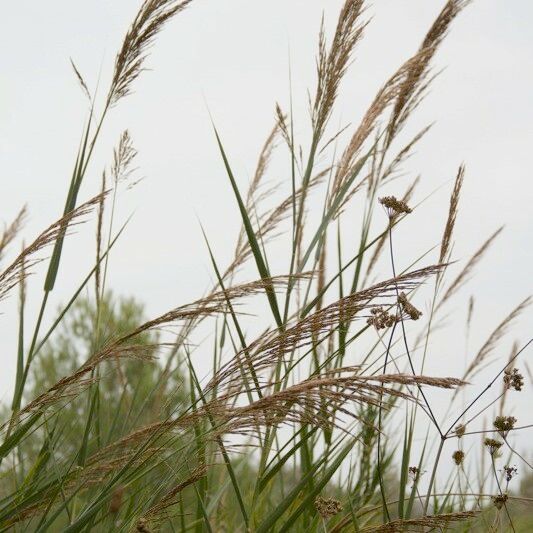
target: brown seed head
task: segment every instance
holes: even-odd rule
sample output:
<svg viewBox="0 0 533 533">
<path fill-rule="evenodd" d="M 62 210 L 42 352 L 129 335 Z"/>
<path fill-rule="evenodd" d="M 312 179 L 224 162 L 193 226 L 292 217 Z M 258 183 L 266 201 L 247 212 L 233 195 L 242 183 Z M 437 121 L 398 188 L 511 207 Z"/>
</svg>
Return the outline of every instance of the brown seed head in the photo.
<svg viewBox="0 0 533 533">
<path fill-rule="evenodd" d="M 337 500 L 333 498 L 325 498 L 318 496 L 315 501 L 315 508 L 322 518 L 327 519 L 331 518 L 339 513 L 343 510 L 342 504 Z"/>
<path fill-rule="evenodd" d="M 460 438 L 464 435 L 466 430 L 466 426 L 464 424 L 460 424 L 455 427 L 455 433 L 458 438 Z"/>
<path fill-rule="evenodd" d="M 492 497 L 492 500 L 496 508 L 499 510 L 504 506 L 508 499 L 508 498 L 507 494 L 500 494 L 502 495 L 497 495 Z"/>
<path fill-rule="evenodd" d="M 511 481 L 514 476 L 518 474 L 517 468 L 513 466 L 514 467 L 508 466 L 504 466 L 503 469 L 507 483 Z"/>
<path fill-rule="evenodd" d="M 503 381 L 505 386 L 509 389 L 513 389 L 517 391 L 521 391 L 524 384 L 524 378 L 519 372 L 517 368 L 511 369 L 506 369 L 504 373 Z"/>
<path fill-rule="evenodd" d="M 502 442 L 495 439 L 489 438 L 484 439 L 484 444 L 487 448 L 490 454 L 492 455 L 496 454 L 496 453 L 503 444 Z"/>
<path fill-rule="evenodd" d="M 400 214 L 408 214 L 412 212 L 412 210 L 405 201 L 399 200 L 394 196 L 387 196 L 379 199 L 379 201 L 385 208 L 389 217 L 392 218 Z"/>
<path fill-rule="evenodd" d="M 398 302 L 401 306 L 402 310 L 407 316 L 413 320 L 418 320 L 423 313 L 420 311 L 409 302 L 404 292 L 401 292 L 398 298 Z"/>
<path fill-rule="evenodd" d="M 515 417 L 503 416 L 497 416 L 493 423 L 494 426 L 502 436 L 504 439 L 508 435 L 509 431 L 513 429 L 517 420 Z"/>
<path fill-rule="evenodd" d="M 388 328 L 392 326 L 399 321 L 399 317 L 395 314 L 395 315 L 390 314 L 380 306 L 371 309 L 371 316 L 367 320 L 367 324 L 372 325 L 378 330 Z"/>
<path fill-rule="evenodd" d="M 462 464 L 465 456 L 465 454 L 463 451 L 459 450 L 458 450 L 453 453 L 452 457 L 456 465 L 459 466 Z"/>
</svg>

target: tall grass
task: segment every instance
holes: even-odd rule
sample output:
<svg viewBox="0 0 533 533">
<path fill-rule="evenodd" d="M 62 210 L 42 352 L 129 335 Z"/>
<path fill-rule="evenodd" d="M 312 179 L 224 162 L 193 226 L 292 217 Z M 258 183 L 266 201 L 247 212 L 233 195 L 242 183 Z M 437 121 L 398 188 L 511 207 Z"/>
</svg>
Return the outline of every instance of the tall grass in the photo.
<svg viewBox="0 0 533 533">
<path fill-rule="evenodd" d="M 358 125 L 337 131 L 329 124 L 341 83 L 367 25 L 364 0 L 346 0 L 331 38 L 322 26 L 318 39 L 317 84 L 310 103 L 312 138 L 297 140 L 291 111 L 276 107 L 273 127 L 258 158 L 257 169 L 247 191 L 243 191 L 222 138 L 213 124 L 215 141 L 242 224 L 230 265 L 220 265 L 207 234 L 203 233 L 215 284 L 206 294 L 150 320 L 141 320 L 139 312 L 115 317 L 107 285 L 108 262 L 124 228 L 113 221 L 119 184 L 131 180 L 136 151 L 127 131 L 121 136 L 109 168 L 102 173 L 100 195 L 81 204 L 78 197 L 82 182 L 94 173 L 90 163 L 109 114 L 131 91 L 159 31 L 186 8 L 195 9 L 192 1 L 144 0 L 117 55 L 109 89 L 101 102 L 92 96 L 76 66 L 75 73 L 91 104 L 61 217 L 33 241 L 0 273 L 0 299 L 19 289 L 19 335 L 14 393 L 2 425 L 0 517 L 1 531 L 317 531 L 425 531 L 450 528 L 515 529 L 516 502 L 532 502 L 509 492 L 517 463 L 531 469 L 528 459 L 509 443 L 509 434 L 526 426 L 508 414 L 512 395 L 526 387 L 519 360 L 532 341 L 515 349 L 477 393 L 465 387 L 494 354 L 499 341 L 530 303 L 528 297 L 503 319 L 471 361 L 464 375 L 430 376 L 424 369 L 432 354 L 430 341 L 449 301 L 458 294 L 501 230 L 490 236 L 451 280 L 449 274 L 465 167 L 460 165 L 451 194 L 447 220 L 442 221 L 440 250 L 427 252 L 402 270 L 396 265 L 409 262 L 395 245 L 395 234 L 407 218 L 417 217 L 416 181 L 406 187 L 397 180 L 401 166 L 430 128 L 424 128 L 405 143 L 406 126 L 433 81 L 432 59 L 467 0 L 448 0 L 416 51 L 385 81 Z M 93 217 L 96 221 L 96 260 L 48 330 L 43 329 L 50 294 L 60 281 L 62 250 L 76 227 Z M 31 323 L 24 308 L 32 273 L 43 260 L 48 262 L 37 320 Z M 273 151 L 286 156 L 285 197 L 279 202 L 265 183 Z M 360 240 L 346 247 L 345 224 L 354 222 L 345 212 L 353 201 L 360 202 Z M 23 229 L 24 210 L 5 230 L 0 243 L 1 257 Z M 272 240 L 287 258 L 284 271 L 272 272 Z M 246 309 L 252 300 L 261 310 L 250 333 Z M 472 422 L 495 412 L 493 426 L 478 431 Z M 431 287 L 431 304 L 420 312 L 422 285 Z M 200 372 L 199 360 L 213 362 L 208 377 Z M 389 272 L 376 280 L 379 264 Z M 487 393 L 496 388 L 501 392 L 489 401 Z M 251 280 L 242 280 L 243 273 L 255 272 Z M 75 349 L 83 339 L 86 353 Z M 208 330 L 210 340 L 196 340 Z M 48 364 L 56 370 L 43 377 Z M 441 409 L 444 393 L 448 410 Z"/>
</svg>

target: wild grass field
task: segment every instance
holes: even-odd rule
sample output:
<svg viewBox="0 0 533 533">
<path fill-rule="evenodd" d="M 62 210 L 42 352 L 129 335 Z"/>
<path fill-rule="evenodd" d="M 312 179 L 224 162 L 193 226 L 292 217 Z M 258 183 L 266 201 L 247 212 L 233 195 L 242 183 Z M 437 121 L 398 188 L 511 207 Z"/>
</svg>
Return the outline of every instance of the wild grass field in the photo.
<svg viewBox="0 0 533 533">
<path fill-rule="evenodd" d="M 531 431 L 533 422 L 515 418 L 516 398 L 531 395 L 532 379 L 525 361 L 533 349 L 533 339 L 502 352 L 501 342 L 532 303 L 527 294 L 485 331 L 486 342 L 469 353 L 465 372 L 450 365 L 446 374 L 429 372 L 436 334 L 442 340 L 447 316 L 459 306 L 467 311 L 463 329 L 444 332 L 452 338 L 467 338 L 475 312 L 475 299 L 464 289 L 492 249 L 497 249 L 501 228 L 493 227 L 472 246 L 470 257 L 458 261 L 453 252 L 463 184 L 468 178 L 467 164 L 459 162 L 446 198 L 447 216 L 433 225 L 439 245 L 416 257 L 408 257 L 395 238 L 406 224 L 414 224 L 426 198 L 418 193 L 420 178 L 411 179 L 401 171 L 431 127 L 412 132 L 410 122 L 435 80 L 434 57 L 468 0 L 449 0 L 422 38 L 418 50 L 387 77 L 360 121 L 337 128 L 331 119 L 343 79 L 370 22 L 364 0 L 345 0 L 332 35 L 323 23 L 317 42 L 316 84 L 307 95 L 291 94 L 291 99 L 308 98 L 312 137 L 300 139 L 292 108 L 275 105 L 271 125 L 249 184 L 237 176 L 218 124 L 213 118 L 213 140 L 242 230 L 231 238 L 232 260 L 221 263 L 215 249 L 231 242 L 216 243 L 202 227 L 213 283 L 205 293 L 158 316 L 146 318 L 142 294 L 119 295 L 107 277 L 119 241 L 128 239 L 127 222 L 115 217 L 122 189 L 136 186 L 138 161 L 132 134 L 125 128 L 105 169 L 94 168 L 95 153 L 112 149 L 100 142 L 110 116 L 132 92 L 160 32 L 172 30 L 174 21 L 195 8 L 195 0 L 144 0 L 117 53 L 109 87 L 95 90 L 73 62 L 73 76 L 85 95 L 88 110 L 61 216 L 35 238 L 25 235 L 26 209 L 6 225 L 0 239 L 0 300 L 18 299 L 18 344 L 3 356 L 17 359 L 12 401 L 1 406 L 0 471 L 0 531 L 56 532 L 274 532 L 533 531 L 533 456 L 516 435 Z M 62 256 L 80 227 L 95 226 L 92 269 L 79 273 L 79 285 L 57 310 L 50 303 L 50 296 L 62 282 Z M 268 171 L 273 157 L 283 162 L 284 173 L 274 185 Z M 82 183 L 98 180 L 101 192 L 93 198 L 84 198 Z M 28 300 L 40 302 L 36 315 L 28 311 Z M 529 338 L 533 331 L 519 331 L 516 336 Z"/>
</svg>

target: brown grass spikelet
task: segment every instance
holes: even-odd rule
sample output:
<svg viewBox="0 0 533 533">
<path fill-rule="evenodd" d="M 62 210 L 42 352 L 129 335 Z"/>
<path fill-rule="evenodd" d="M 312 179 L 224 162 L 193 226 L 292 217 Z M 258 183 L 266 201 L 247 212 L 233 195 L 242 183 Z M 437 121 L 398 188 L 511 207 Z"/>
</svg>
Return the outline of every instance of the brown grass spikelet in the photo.
<svg viewBox="0 0 533 533">
<path fill-rule="evenodd" d="M 363 290 L 345 297 L 319 310 L 281 332 L 275 333 L 260 337 L 248 346 L 248 350 L 251 355 L 253 365 L 257 372 L 270 367 L 280 361 L 285 354 L 294 350 L 316 343 L 318 337 L 331 331 L 331 327 L 336 325 L 341 321 L 345 322 L 355 320 L 359 313 L 366 308 L 372 307 L 372 302 L 379 299 L 391 305 L 397 290 L 408 291 L 419 285 L 426 278 L 437 273 L 442 269 L 442 264 L 419 269 L 379 283 Z M 220 369 L 211 380 L 209 388 L 224 383 L 228 384 L 232 381 L 241 379 L 240 353 Z"/>
<path fill-rule="evenodd" d="M 450 249 L 452 237 L 457 215 L 459 200 L 465 172 L 465 166 L 461 165 L 459 168 L 452 193 L 450 199 L 450 203 L 447 220 L 444 231 L 441 243 L 441 248 L 439 258 L 439 263 L 442 263 L 448 260 L 448 256 Z"/>
<path fill-rule="evenodd" d="M 75 75 L 80 87 L 85 95 L 89 101 L 89 103 L 92 99 L 87 85 L 84 79 L 76 65 L 72 59 L 73 58 L 70 58 L 70 62 L 75 74 Z"/>
<path fill-rule="evenodd" d="M 328 171 L 326 170 L 320 172 L 310 180 L 306 188 L 301 187 L 296 190 L 294 195 L 289 195 L 275 207 L 267 212 L 259 215 L 259 221 L 255 236 L 264 243 L 267 243 L 278 235 L 277 231 L 279 226 L 290 214 L 294 202 L 300 201 L 303 196 L 322 182 Z M 247 241 L 240 236 L 233 260 L 227 268 L 222 276 L 223 280 L 230 278 L 252 255 L 252 250 Z"/>
<path fill-rule="evenodd" d="M 134 148 L 132 140 L 128 130 L 125 130 L 121 135 L 117 147 L 114 148 L 113 153 L 113 159 L 111 169 L 111 175 L 116 185 L 120 182 L 127 180 L 136 169 L 131 166 L 137 155 L 137 150 Z"/>
<path fill-rule="evenodd" d="M 463 269 L 452 282 L 437 305 L 436 309 L 440 308 L 443 304 L 467 282 L 473 270 L 481 260 L 494 241 L 503 230 L 503 226 L 502 226 L 492 234 L 472 256 Z"/>
<path fill-rule="evenodd" d="M 201 465 L 196 467 L 185 480 L 179 483 L 171 489 L 154 505 L 146 511 L 141 519 L 145 524 L 165 519 L 166 512 L 168 508 L 177 503 L 176 499 L 185 488 L 195 483 L 202 478 L 206 476 L 207 472 L 207 468 L 205 465 Z"/>
<path fill-rule="evenodd" d="M 464 7 L 468 4 L 470 0 L 448 0 L 428 31 L 422 42 L 417 55 L 418 60 L 412 62 L 405 78 L 399 89 L 399 93 L 396 100 L 387 129 L 388 144 L 405 122 L 407 118 L 422 98 L 428 84 L 424 82 L 428 75 L 430 63 L 443 40 L 452 22 Z"/>
<path fill-rule="evenodd" d="M 340 12 L 335 33 L 329 51 L 327 48 L 324 27 L 322 23 L 319 36 L 319 49 L 317 63 L 317 87 L 314 100 L 312 116 L 315 142 L 319 140 L 323 133 L 337 95 L 340 82 L 349 64 L 355 46 L 362 36 L 365 24 L 359 21 L 363 10 L 363 0 L 346 0 Z"/>
<path fill-rule="evenodd" d="M 71 227 L 84 223 L 83 218 L 91 212 L 100 203 L 102 195 L 98 195 L 78 207 L 55 222 L 40 234 L 31 244 L 24 248 L 13 262 L 5 269 L 0 274 L 0 300 L 6 297 L 10 290 L 17 285 L 20 279 L 20 271 L 23 265 L 28 270 L 40 262 L 40 259 L 32 257 L 49 245 L 55 243 L 57 239 L 64 237 L 67 226 Z M 105 191 L 104 196 L 108 193 Z"/>
<path fill-rule="evenodd" d="M 385 150 L 389 147 L 398 132 L 422 99 L 431 81 L 427 79 L 431 61 L 443 39 L 452 21 L 467 4 L 468 0 L 449 0 L 429 30 L 416 54 L 407 61 L 395 72 L 378 92 L 353 135 L 342 157 L 336 173 L 332 190 L 336 193 L 341 190 L 343 183 L 356 166 L 360 151 L 363 144 L 373 131 L 377 122 L 387 108 L 394 104 L 386 130 L 386 136 L 383 142 Z"/>
<path fill-rule="evenodd" d="M 154 359 L 153 353 L 159 348 L 166 346 L 164 343 L 136 345 L 134 341 L 137 336 L 144 332 L 161 328 L 177 322 L 191 320 L 216 314 L 225 314 L 227 310 L 227 299 L 232 300 L 252 295 L 261 291 L 269 284 L 273 287 L 284 287 L 288 281 L 288 276 L 279 276 L 267 279 L 255 281 L 231 287 L 223 291 L 214 292 L 206 297 L 174 309 L 142 324 L 133 330 L 116 339 L 112 339 L 73 373 L 62 378 L 45 392 L 30 402 L 21 410 L 21 414 L 27 414 L 78 394 L 92 382 L 87 377 L 92 371 L 104 362 L 114 359 L 136 359 L 148 362 Z M 302 279 L 309 279 L 310 274 L 304 273 L 297 278 Z"/>
<path fill-rule="evenodd" d="M 422 517 L 405 520 L 395 520 L 381 525 L 364 527 L 360 529 L 361 532 L 370 533 L 402 533 L 406 531 L 418 531 L 422 528 L 439 529 L 448 529 L 453 527 L 453 523 L 469 520 L 477 516 L 478 512 L 474 511 L 464 511 L 460 512 L 436 515 L 427 515 Z"/>
<path fill-rule="evenodd" d="M 520 314 L 532 303 L 533 299 L 529 297 L 525 299 L 498 325 L 478 352 L 467 369 L 464 376 L 465 380 L 469 376 L 473 375 L 478 372 L 496 347 L 497 347 L 498 343 L 508 331 Z"/>
<path fill-rule="evenodd" d="M 403 64 L 384 85 L 377 94 L 351 138 L 342 155 L 335 174 L 332 187 L 331 203 L 333 203 L 335 197 L 342 190 L 343 185 L 357 167 L 360 159 L 361 149 L 365 142 L 370 136 L 374 130 L 377 122 L 379 118 L 384 112 L 395 100 L 399 94 L 401 86 L 413 65 L 420 60 L 418 56 L 416 56 Z"/>
<path fill-rule="evenodd" d="M 412 401 L 417 401 L 411 394 L 402 391 L 401 386 L 422 385 L 448 389 L 454 388 L 463 382 L 454 378 L 439 378 L 427 376 L 416 376 L 405 374 L 390 374 L 370 376 L 358 375 L 353 367 L 337 369 L 321 375 L 317 375 L 282 390 L 264 395 L 262 398 L 242 407 L 225 407 L 233 397 L 232 393 L 220 397 L 214 402 L 203 409 L 220 422 L 219 434 L 252 434 L 259 427 L 276 427 L 284 424 L 299 423 L 331 429 L 332 424 L 339 428 L 339 419 L 332 420 L 333 414 L 342 414 L 351 419 L 358 419 L 357 410 L 348 407 L 349 403 L 378 407 L 383 394 Z"/>
<path fill-rule="evenodd" d="M 163 27 L 173 16 L 182 11 L 190 4 L 192 0 L 145 0 L 137 14 L 125 37 L 121 48 L 115 59 L 114 72 L 107 98 L 107 107 L 112 106 L 131 92 L 133 83 L 144 69 L 143 64 L 155 37 Z"/>
<path fill-rule="evenodd" d="M 28 207 L 24 206 L 9 225 L 5 225 L 0 237 L 0 260 L 2 259 L 6 249 L 17 236 L 20 232 L 26 221 L 27 217 L 27 208 Z"/>
</svg>

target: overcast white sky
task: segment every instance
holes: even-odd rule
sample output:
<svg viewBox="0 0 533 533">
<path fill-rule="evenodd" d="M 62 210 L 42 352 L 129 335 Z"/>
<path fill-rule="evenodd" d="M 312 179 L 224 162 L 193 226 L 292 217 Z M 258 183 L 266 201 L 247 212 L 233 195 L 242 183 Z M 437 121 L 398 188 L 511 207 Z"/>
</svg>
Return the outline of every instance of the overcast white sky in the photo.
<svg viewBox="0 0 533 533">
<path fill-rule="evenodd" d="M 197 219 L 204 224 L 221 264 L 229 259 L 239 221 L 210 126 L 208 106 L 217 124 L 240 184 L 245 187 L 252 174 L 259 149 L 273 122 L 274 105 L 277 100 L 287 109 L 289 96 L 288 70 L 290 54 L 298 134 L 305 146 L 308 131 L 307 90 L 314 91 L 314 60 L 320 19 L 323 12 L 329 29 L 335 24 L 341 0 L 226 0 L 197 0 L 170 24 L 158 38 L 147 64 L 150 68 L 135 85 L 135 92 L 111 112 L 81 194 L 85 200 L 97 191 L 102 170 L 121 131 L 127 127 L 139 152 L 138 164 L 145 181 L 120 197 L 119 218 L 122 222 L 133 210 L 136 214 L 111 263 L 110 284 L 117 292 L 136 295 L 153 315 L 201 296 L 212 275 Z M 452 182 L 459 164 L 465 161 L 467 170 L 456 235 L 455 258 L 464 260 L 491 232 L 504 223 L 507 228 L 455 307 L 449 308 L 462 323 L 469 294 L 476 294 L 477 311 L 471 345 L 474 353 L 501 319 L 523 298 L 532 293 L 533 113 L 533 3 L 529 0 L 477 0 L 460 16 L 435 61 L 436 69 L 445 69 L 409 128 L 412 133 L 429 122 L 437 123 L 405 168 L 407 174 L 400 190 L 418 173 L 423 177 L 416 199 L 440 190 L 417 211 L 415 227 L 401 237 L 403 265 L 440 241 Z M 140 2 L 129 0 L 56 1 L 52 2 L 13 2 L 3 5 L 0 23 L 0 218 L 8 222 L 26 202 L 31 216 L 24 235 L 28 241 L 61 213 L 86 110 L 86 103 L 73 75 L 69 58 L 74 60 L 91 88 L 107 86 L 116 52 Z M 423 0 L 375 0 L 366 13 L 373 19 L 342 87 L 336 122 L 356 122 L 383 81 L 414 51 L 444 2 Z M 61 275 L 64 285 L 55 292 L 47 319 L 51 319 L 59 302 L 64 301 L 94 261 L 92 228 L 67 244 Z M 15 366 L 15 323 L 12 318 L 16 297 L 4 302 L 0 322 L 3 371 L 0 376 L 0 398 L 8 398 Z M 465 364 L 451 329 L 432 354 L 435 373 L 460 374 Z M 532 314 L 527 312 L 501 347 L 505 358 L 514 337 L 524 342 L 533 332 Z M 35 276 L 30 291 L 32 310 L 37 304 L 43 276 Z M 349 211 L 344 220 L 357 233 L 358 216 Z M 533 369 L 532 350 L 525 355 Z M 527 392 L 520 413 L 526 414 Z"/>
</svg>

